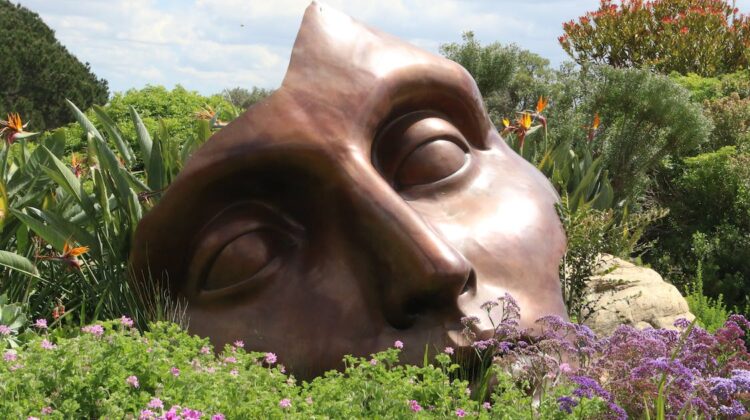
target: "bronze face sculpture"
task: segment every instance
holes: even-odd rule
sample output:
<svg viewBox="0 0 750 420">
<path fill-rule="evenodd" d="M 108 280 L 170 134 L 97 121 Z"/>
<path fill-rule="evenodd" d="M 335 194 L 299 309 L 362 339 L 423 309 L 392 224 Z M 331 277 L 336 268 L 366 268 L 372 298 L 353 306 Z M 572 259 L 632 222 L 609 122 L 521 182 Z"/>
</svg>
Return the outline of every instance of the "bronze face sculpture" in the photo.
<svg viewBox="0 0 750 420">
<path fill-rule="evenodd" d="M 306 10 L 282 87 L 219 132 L 198 150 L 155 208 L 143 218 L 136 235 L 132 263 L 137 273 L 167 274 L 172 292 L 189 300 L 190 332 L 210 337 L 217 347 L 241 338 L 251 350 L 273 351 L 299 376 L 308 377 L 339 366 L 344 354 L 367 355 L 404 341 L 402 361 L 421 362 L 426 343 L 432 348 L 463 347 L 461 317 L 476 314 L 482 321 L 476 328 L 480 336 L 492 330 L 479 305 L 510 291 L 521 307 L 522 326 L 531 327 L 538 317 L 549 314 L 565 315 L 558 278 L 558 266 L 566 241 L 554 208 L 557 195 L 545 177 L 507 146 L 489 120 L 473 79 L 461 66 L 368 27 L 315 2 Z"/>
</svg>

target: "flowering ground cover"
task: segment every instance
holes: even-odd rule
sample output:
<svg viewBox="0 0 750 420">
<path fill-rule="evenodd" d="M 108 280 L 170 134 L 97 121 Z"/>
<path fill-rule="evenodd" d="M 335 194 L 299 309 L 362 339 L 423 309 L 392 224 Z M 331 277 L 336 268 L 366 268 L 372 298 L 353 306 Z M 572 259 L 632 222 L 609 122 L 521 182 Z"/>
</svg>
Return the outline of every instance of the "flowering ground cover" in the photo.
<svg viewBox="0 0 750 420">
<path fill-rule="evenodd" d="M 750 325 L 742 316 L 733 316 L 713 335 L 684 320 L 677 323 L 678 330 L 636 329 L 623 325 L 612 336 L 599 339 L 586 327 L 551 317 L 539 319 L 543 332 L 534 339 L 518 327 L 518 307 L 509 295 L 484 305 L 488 316 L 495 307 L 502 306 L 502 318 L 496 321 L 495 338 L 473 342 L 477 362 L 487 367 L 468 382 L 466 370 L 456 363 L 460 349 L 443 348 L 430 355 L 432 362 L 421 366 L 399 365 L 398 356 L 403 347 L 417 344 L 397 341 L 390 348 L 366 358 L 345 357 L 342 371 L 332 371 L 309 382 L 300 382 L 281 365 L 275 353 L 250 351 L 240 340 L 216 353 L 206 339 L 192 336 L 172 323 L 153 323 L 147 332 L 140 332 L 127 317 L 82 327 L 65 326 L 49 330 L 45 319 L 35 321 L 33 329 L 15 337 L 22 345 L 4 350 L 0 368 L 0 418 L 100 418 L 181 419 L 268 418 L 442 418 L 461 417 L 484 418 L 703 418 L 708 417 L 737 418 L 745 414 L 750 403 L 750 359 L 743 338 Z M 476 319 L 466 318 L 467 332 Z M 0 334 L 11 335 L 11 329 L 1 329 Z"/>
</svg>

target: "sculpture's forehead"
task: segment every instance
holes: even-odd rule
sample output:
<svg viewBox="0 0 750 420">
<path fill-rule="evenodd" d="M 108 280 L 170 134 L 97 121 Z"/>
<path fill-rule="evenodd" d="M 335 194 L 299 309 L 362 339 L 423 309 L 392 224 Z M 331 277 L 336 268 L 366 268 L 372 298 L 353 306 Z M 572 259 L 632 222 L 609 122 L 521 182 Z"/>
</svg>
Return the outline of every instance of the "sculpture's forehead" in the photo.
<svg viewBox="0 0 750 420">
<path fill-rule="evenodd" d="M 352 152 L 368 158 L 380 129 L 393 119 L 410 112 L 429 110 L 444 116 L 476 143 L 482 142 L 491 125 L 483 108 L 482 99 L 471 76 L 458 64 L 369 27 L 329 7 L 313 2 L 306 11 L 296 39 L 287 73 L 281 87 L 270 97 L 252 107 L 216 135 L 196 153 L 183 171 L 183 178 L 198 176 L 206 180 L 205 171 L 217 176 L 215 167 L 230 168 L 234 165 L 248 167 L 248 157 L 259 156 L 261 152 L 312 155 L 345 164 L 350 161 Z"/>
<path fill-rule="evenodd" d="M 458 71 L 458 66 L 443 58 L 419 49 L 397 38 L 369 27 L 334 9 L 314 1 L 306 10 L 292 53 L 288 70 L 282 85 L 285 88 L 297 91 L 309 91 L 330 97 L 331 93 L 354 95 L 358 96 L 398 76 L 399 71 L 427 66 L 433 68 L 442 67 L 447 71 Z"/>
</svg>

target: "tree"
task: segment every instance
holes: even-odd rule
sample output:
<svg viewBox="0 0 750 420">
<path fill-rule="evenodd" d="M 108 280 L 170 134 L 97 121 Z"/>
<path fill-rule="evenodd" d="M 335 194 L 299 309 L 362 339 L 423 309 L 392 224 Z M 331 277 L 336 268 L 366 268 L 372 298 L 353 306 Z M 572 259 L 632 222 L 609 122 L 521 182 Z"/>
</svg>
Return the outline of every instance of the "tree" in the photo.
<svg viewBox="0 0 750 420">
<path fill-rule="evenodd" d="M 599 9 L 580 17 L 577 22 L 572 20 L 563 24 L 564 34 L 558 39 L 564 50 L 578 63 L 591 62 L 620 67 L 650 67 L 662 73 L 678 72 L 682 74 L 694 73 L 704 76 L 711 76 L 737 71 L 748 67 L 750 63 L 750 16 L 742 14 L 725 0 L 679 0 L 659 1 L 623 0 L 619 6 L 612 4 L 612 0 L 601 0 Z"/>
<path fill-rule="evenodd" d="M 452 43 L 441 45 L 440 50 L 444 56 L 462 65 L 473 76 L 484 99 L 489 113 L 493 121 L 498 125 L 501 118 L 522 110 L 532 108 L 537 101 L 540 95 L 548 95 L 547 89 L 553 78 L 553 72 L 549 65 L 549 61 L 529 51 L 522 49 L 515 45 L 503 45 L 497 42 L 483 46 L 474 38 L 474 33 L 469 31 L 462 35 L 463 43 Z"/>
<path fill-rule="evenodd" d="M 0 117 L 12 112 L 19 112 L 25 120 L 29 120 L 34 131 L 56 128 L 75 119 L 63 100 L 69 99 L 85 109 L 96 103 L 101 104 L 106 103 L 108 96 L 107 81 L 98 78 L 92 73 L 88 63 L 84 64 L 79 61 L 62 45 L 56 40 L 54 33 L 41 19 L 37 14 L 19 5 L 15 5 L 7 0 L 0 0 L 0 64 Z"/>
<path fill-rule="evenodd" d="M 253 87 L 251 91 L 245 88 L 240 87 L 236 87 L 231 89 L 226 89 L 223 93 L 224 98 L 237 108 L 242 110 L 246 109 L 269 96 L 273 93 L 273 89 L 266 89 L 255 87 Z"/>
</svg>

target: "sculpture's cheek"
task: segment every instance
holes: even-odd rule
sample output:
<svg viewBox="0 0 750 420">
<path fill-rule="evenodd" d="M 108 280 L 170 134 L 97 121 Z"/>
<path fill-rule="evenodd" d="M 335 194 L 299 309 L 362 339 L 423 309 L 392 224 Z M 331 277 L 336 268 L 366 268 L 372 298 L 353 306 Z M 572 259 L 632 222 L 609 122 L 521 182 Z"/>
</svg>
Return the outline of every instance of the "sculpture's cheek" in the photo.
<svg viewBox="0 0 750 420">
<path fill-rule="evenodd" d="M 477 175 L 468 187 L 446 195 L 443 199 L 411 202 L 412 206 L 423 216 L 444 239 L 467 259 L 477 273 L 477 289 L 474 295 L 461 298 L 459 305 L 464 312 L 473 311 L 472 307 L 510 292 L 521 303 L 523 323 L 530 326 L 538 317 L 551 313 L 566 316 L 560 297 L 558 267 L 565 245 L 565 237 L 555 209 L 556 198 L 546 180 L 538 175 L 535 169 L 514 155 L 507 157 L 498 152 L 477 153 L 476 163 L 479 167 Z"/>
</svg>

